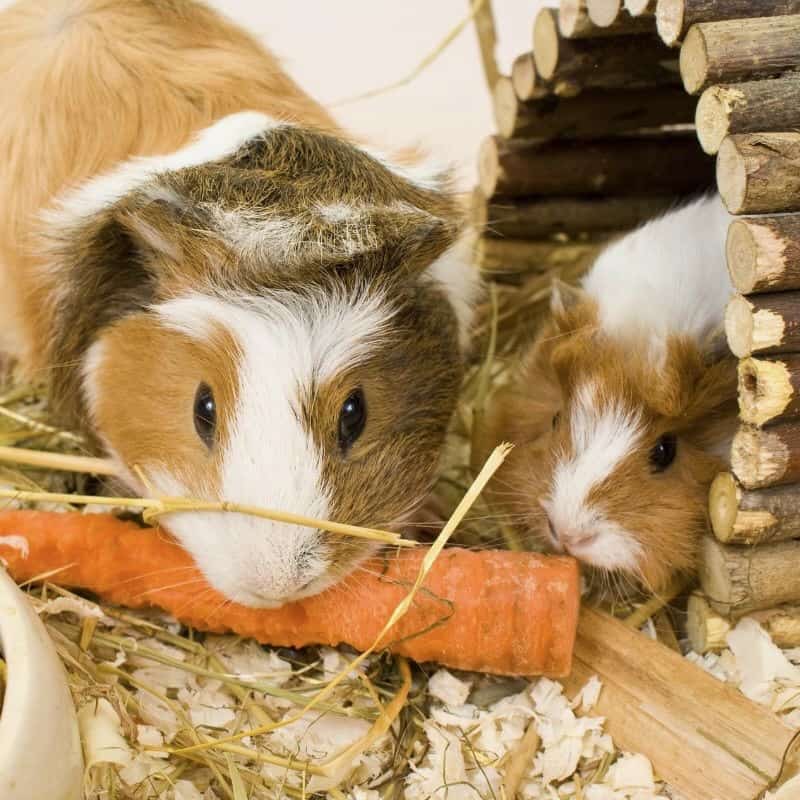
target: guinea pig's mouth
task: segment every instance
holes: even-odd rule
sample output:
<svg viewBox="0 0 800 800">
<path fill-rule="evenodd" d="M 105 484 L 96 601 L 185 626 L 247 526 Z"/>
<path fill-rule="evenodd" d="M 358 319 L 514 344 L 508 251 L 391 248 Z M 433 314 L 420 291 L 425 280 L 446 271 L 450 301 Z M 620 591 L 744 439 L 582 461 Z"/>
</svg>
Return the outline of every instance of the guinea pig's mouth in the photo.
<svg viewBox="0 0 800 800">
<path fill-rule="evenodd" d="M 335 578 L 325 576 L 312 579 L 288 595 L 280 597 L 271 597 L 260 592 L 244 588 L 239 589 L 234 599 L 236 603 L 249 607 L 264 609 L 276 609 L 321 593 L 337 582 Z"/>
</svg>

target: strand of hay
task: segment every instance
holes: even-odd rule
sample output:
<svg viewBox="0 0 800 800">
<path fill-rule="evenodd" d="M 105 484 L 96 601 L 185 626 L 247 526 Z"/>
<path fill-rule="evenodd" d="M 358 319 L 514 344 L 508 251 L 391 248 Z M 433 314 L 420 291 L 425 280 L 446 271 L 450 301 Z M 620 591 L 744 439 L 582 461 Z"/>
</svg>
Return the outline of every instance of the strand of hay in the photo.
<svg viewBox="0 0 800 800">
<path fill-rule="evenodd" d="M 410 84 L 432 64 L 450 45 L 491 0 L 473 0 L 468 14 L 454 26 L 438 44 L 427 54 L 421 60 L 407 75 L 394 82 L 354 96 L 344 98 L 331 104 L 335 108 L 379 96 Z"/>
<path fill-rule="evenodd" d="M 0 489 L 0 498 L 32 503 L 66 503 L 82 505 L 95 505 L 142 510 L 144 522 L 150 523 L 162 516 L 178 513 L 206 511 L 243 514 L 305 527 L 321 529 L 341 535 L 377 541 L 394 546 L 413 547 L 417 545 L 416 541 L 404 539 L 400 534 L 309 517 L 295 513 L 266 509 L 260 507 L 226 501 L 207 501 L 190 498 L 139 498 L 42 492 L 7 489 Z"/>
</svg>

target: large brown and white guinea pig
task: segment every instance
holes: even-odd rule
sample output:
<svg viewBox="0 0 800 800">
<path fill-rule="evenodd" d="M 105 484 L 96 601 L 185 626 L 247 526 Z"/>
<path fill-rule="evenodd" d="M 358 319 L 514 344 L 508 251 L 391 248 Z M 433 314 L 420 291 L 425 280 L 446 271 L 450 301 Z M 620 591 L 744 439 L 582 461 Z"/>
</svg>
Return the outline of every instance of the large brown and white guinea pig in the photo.
<svg viewBox="0 0 800 800">
<path fill-rule="evenodd" d="M 554 289 L 551 320 L 528 352 L 518 376 L 495 397 L 489 428 L 491 440 L 507 439 L 517 444 L 493 485 L 493 502 L 523 534 L 538 536 L 555 551 L 568 552 L 598 572 L 606 587 L 662 589 L 676 572 L 692 572 L 706 521 L 707 489 L 715 474 L 724 467 L 735 423 L 735 366 L 720 340 L 724 309 L 732 291 L 723 256 L 728 216 L 717 196 L 704 198 L 652 221 L 606 248 L 577 290 L 561 284 Z"/>
<path fill-rule="evenodd" d="M 405 519 L 424 498 L 431 484 L 462 375 L 462 354 L 475 286 L 461 213 L 446 172 L 421 165 L 404 165 L 349 139 L 252 38 L 211 10 L 191 0 L 24 0 L 0 14 L 0 326 L 4 344 L 30 371 L 48 379 L 53 407 L 114 459 L 132 491 L 236 501 L 351 523 L 392 525 Z M 215 587 L 233 601 L 268 607 L 318 592 L 352 569 L 372 550 L 366 542 L 240 514 L 174 514 L 166 522 Z"/>
</svg>

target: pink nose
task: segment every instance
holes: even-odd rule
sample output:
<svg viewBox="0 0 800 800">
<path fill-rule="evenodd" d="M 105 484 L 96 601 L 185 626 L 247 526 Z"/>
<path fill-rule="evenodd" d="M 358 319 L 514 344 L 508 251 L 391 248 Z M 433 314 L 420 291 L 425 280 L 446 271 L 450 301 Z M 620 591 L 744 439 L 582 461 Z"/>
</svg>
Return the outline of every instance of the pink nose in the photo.
<svg viewBox="0 0 800 800">
<path fill-rule="evenodd" d="M 596 538 L 596 534 L 592 532 L 588 532 L 566 528 L 557 528 L 548 515 L 548 528 L 551 544 L 560 552 L 566 551 L 570 552 L 575 548 L 580 548 L 590 545 Z"/>
</svg>

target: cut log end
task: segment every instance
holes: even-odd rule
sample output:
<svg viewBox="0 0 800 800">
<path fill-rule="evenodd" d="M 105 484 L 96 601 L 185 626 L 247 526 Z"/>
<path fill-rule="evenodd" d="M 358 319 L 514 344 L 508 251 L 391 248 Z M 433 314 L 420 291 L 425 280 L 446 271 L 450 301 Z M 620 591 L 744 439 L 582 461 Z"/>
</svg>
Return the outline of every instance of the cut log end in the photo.
<svg viewBox="0 0 800 800">
<path fill-rule="evenodd" d="M 509 138 L 514 134 L 519 108 L 519 101 L 517 97 L 510 78 L 503 76 L 497 81 L 493 90 L 493 100 L 495 119 L 499 134 L 505 138 Z"/>
<path fill-rule="evenodd" d="M 476 187 L 473 192 L 470 207 L 470 219 L 472 225 L 477 231 L 481 235 L 485 234 L 489 223 L 489 204 L 480 187 Z"/>
<path fill-rule="evenodd" d="M 745 358 L 751 354 L 753 346 L 754 323 L 752 306 L 746 298 L 737 295 L 729 303 L 725 312 L 725 328 L 728 344 L 733 354 L 740 358 Z"/>
<path fill-rule="evenodd" d="M 478 160 L 479 185 L 485 197 L 492 197 L 497 187 L 500 172 L 499 155 L 496 140 L 492 137 L 488 137 L 481 145 L 479 149 Z"/>
<path fill-rule="evenodd" d="M 655 0 L 625 0 L 624 5 L 629 14 L 633 17 L 653 14 L 656 4 Z"/>
<path fill-rule="evenodd" d="M 668 46 L 676 46 L 679 42 L 684 25 L 685 9 L 685 0 L 658 0 L 656 11 L 656 27 L 661 38 Z"/>
<path fill-rule="evenodd" d="M 781 415 L 791 402 L 794 394 L 791 376 L 785 363 L 779 360 L 768 360 L 748 358 L 741 360 L 738 367 L 740 416 L 745 423 L 761 426 Z"/>
<path fill-rule="evenodd" d="M 718 190 L 730 214 L 743 214 L 747 191 L 747 169 L 745 160 L 740 153 L 733 137 L 726 137 L 720 146 L 717 157 L 716 174 Z"/>
<path fill-rule="evenodd" d="M 728 472 L 718 474 L 712 483 L 709 492 L 709 513 L 712 529 L 717 539 L 724 542 L 729 541 L 732 537 L 738 511 L 738 502 L 739 490 L 732 474 Z"/>
<path fill-rule="evenodd" d="M 580 0 L 561 0 L 558 11 L 558 27 L 562 36 L 569 38 L 580 34 L 581 23 L 584 17 L 582 4 Z M 536 44 L 536 36 L 534 27 L 534 44 Z"/>
<path fill-rule="evenodd" d="M 730 127 L 724 87 L 709 87 L 701 96 L 696 107 L 695 122 L 699 141 L 704 151 L 711 155 L 716 154 L 729 132 Z"/>
<path fill-rule="evenodd" d="M 783 482 L 791 482 L 793 478 L 792 452 L 786 441 L 787 428 L 760 429 L 750 425 L 743 425 L 734 436 L 731 448 L 731 469 L 741 485 L 747 489 L 763 488 Z M 794 430 L 788 425 L 788 431 Z"/>
<path fill-rule="evenodd" d="M 708 597 L 712 599 L 716 607 L 727 608 L 734 601 L 733 588 L 725 561 L 725 546 L 709 535 L 703 538 L 702 556 L 700 570 L 700 579 L 703 589 Z"/>
<path fill-rule="evenodd" d="M 758 248 L 750 226 L 747 222 L 735 219 L 729 227 L 726 244 L 726 254 L 729 273 L 734 287 L 743 294 L 747 294 L 753 291 L 758 279 Z"/>
<path fill-rule="evenodd" d="M 559 46 L 559 35 L 556 18 L 552 9 L 544 8 L 538 14 L 534 22 L 533 39 L 533 49 L 536 68 L 539 74 L 545 79 L 550 79 L 554 74 L 558 62 Z"/>
<path fill-rule="evenodd" d="M 695 593 L 689 597 L 687 609 L 686 631 L 692 650 L 701 654 L 711 651 L 718 651 L 727 646 L 726 638 L 730 628 L 730 623 L 723 617 L 711 608 L 706 599 L 700 594 Z"/>
<path fill-rule="evenodd" d="M 698 26 L 693 26 L 688 32 L 681 47 L 679 63 L 681 75 L 685 90 L 691 94 L 695 94 L 703 89 L 708 78 L 708 57 L 706 43 L 702 31 Z"/>
<path fill-rule="evenodd" d="M 587 6 L 589 17 L 593 23 L 599 27 L 609 27 L 616 21 L 621 11 L 622 4 L 622 0 L 587 0 Z"/>
<path fill-rule="evenodd" d="M 518 99 L 525 101 L 537 98 L 547 93 L 543 88 L 541 92 L 537 86 L 537 79 L 535 67 L 532 55 L 528 52 L 517 57 L 513 63 L 511 73 L 511 81 L 513 89 Z"/>
</svg>

